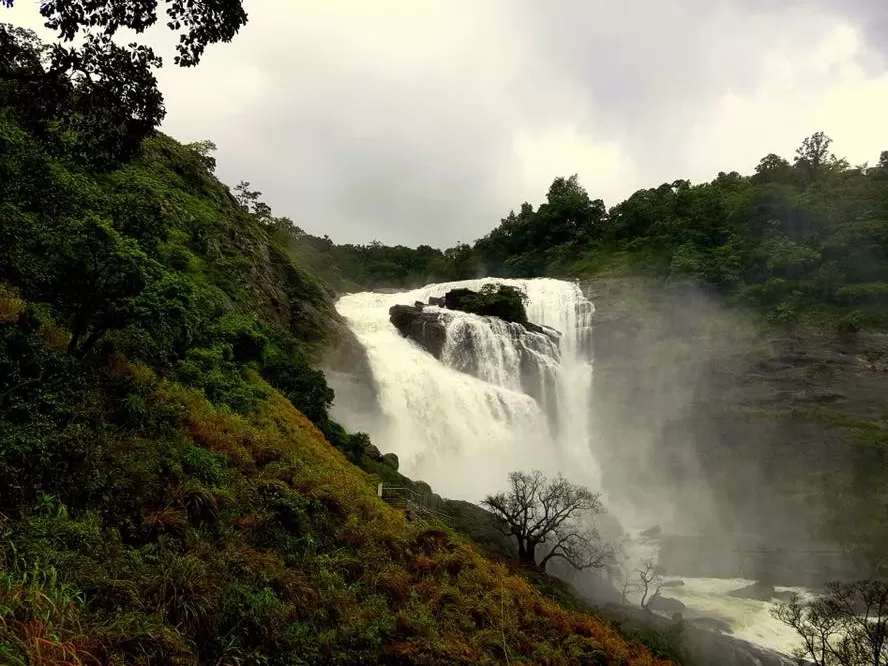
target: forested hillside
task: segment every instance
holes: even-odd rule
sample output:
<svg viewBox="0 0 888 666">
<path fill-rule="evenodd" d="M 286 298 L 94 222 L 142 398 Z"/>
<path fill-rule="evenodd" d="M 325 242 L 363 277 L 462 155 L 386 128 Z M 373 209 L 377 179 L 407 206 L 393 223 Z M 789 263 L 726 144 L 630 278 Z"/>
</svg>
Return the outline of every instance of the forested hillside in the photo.
<svg viewBox="0 0 888 666">
<path fill-rule="evenodd" d="M 375 495 L 377 479 L 350 463 L 367 445 L 366 435 L 347 433 L 327 417 L 333 394 L 313 363 L 341 331 L 329 288 L 304 269 L 276 239 L 270 217 L 243 188 L 239 200 L 211 174 L 214 166 L 207 143 L 184 146 L 153 130 L 163 113 L 149 54 L 96 39 L 79 51 L 47 50 L 31 33 L 0 24 L 0 546 L 0 663 L 11 666 L 121 664 L 396 664 L 583 663 L 659 664 L 640 643 L 626 641 L 599 618 L 566 610 L 544 597 L 506 563 L 492 561 L 453 531 L 411 523 Z M 236 2 L 219 15 L 182 17 L 196 41 L 184 41 L 182 57 L 196 59 L 207 42 L 230 39 L 244 18 Z M 147 21 L 141 13 L 109 16 L 89 7 L 44 3 L 43 10 L 74 33 L 79 22 Z"/>
<path fill-rule="evenodd" d="M 717 291 L 732 302 L 758 307 L 776 324 L 808 319 L 825 320 L 845 330 L 888 323 L 888 153 L 883 152 L 876 166 L 852 166 L 832 153 L 830 139 L 820 132 L 804 140 L 792 162 L 773 154 L 763 157 L 752 176 L 721 172 L 712 182 L 696 184 L 681 180 L 640 191 L 610 209 L 586 192 L 575 177 L 555 179 L 542 205 L 524 204 L 471 246 L 461 245 L 442 251 L 423 246 L 417 248 L 340 245 L 287 226 L 296 253 L 339 288 L 418 285 L 429 281 L 471 278 L 481 275 L 509 277 L 559 276 L 578 277 L 641 275 L 673 281 L 690 281 Z"/>
</svg>

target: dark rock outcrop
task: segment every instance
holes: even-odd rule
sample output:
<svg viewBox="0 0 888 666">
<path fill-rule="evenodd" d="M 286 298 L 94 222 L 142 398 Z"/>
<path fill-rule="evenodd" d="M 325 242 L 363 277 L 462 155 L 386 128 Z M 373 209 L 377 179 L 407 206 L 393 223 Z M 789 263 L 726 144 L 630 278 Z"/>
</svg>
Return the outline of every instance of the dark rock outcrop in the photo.
<svg viewBox="0 0 888 666">
<path fill-rule="evenodd" d="M 499 284 L 488 284 L 479 292 L 464 288 L 459 288 L 448 291 L 444 297 L 445 307 L 452 310 L 458 310 L 484 316 L 493 316 L 512 323 L 526 324 L 528 320 L 521 292 L 517 289 L 511 286 Z"/>
<path fill-rule="evenodd" d="M 420 303 L 413 305 L 394 305 L 389 309 L 390 321 L 402 335 L 414 341 L 440 360 L 442 356 L 447 334 L 446 329 L 454 315 L 447 312 L 425 310 Z M 529 385 L 539 385 L 542 379 L 539 375 L 539 364 L 534 361 L 534 354 L 548 355 L 557 358 L 559 332 L 551 328 L 529 323 L 523 324 L 509 323 L 507 328 L 513 344 L 521 352 L 522 376 Z M 460 343 L 466 347 L 466 353 L 456 360 L 455 368 L 468 374 L 475 374 L 478 350 L 474 348 L 474 342 L 470 336 Z"/>
<path fill-rule="evenodd" d="M 399 461 L 398 456 L 394 453 L 389 452 L 382 455 L 382 461 L 390 467 L 397 471 L 399 468 Z"/>
<path fill-rule="evenodd" d="M 383 457 L 379 449 L 374 444 L 368 444 L 364 449 L 365 455 L 372 460 L 378 461 L 382 461 Z"/>
<path fill-rule="evenodd" d="M 662 532 L 662 529 L 660 525 L 655 525 L 641 532 L 640 535 L 643 537 L 651 538 L 660 536 Z"/>
<path fill-rule="evenodd" d="M 446 340 L 446 325 L 441 313 L 426 311 L 422 308 L 406 305 L 394 305 L 389 309 L 390 321 L 403 336 L 412 340 L 424 348 L 436 358 L 440 360 Z"/>
<path fill-rule="evenodd" d="M 757 582 L 747 586 L 728 592 L 728 596 L 742 598 L 752 599 L 762 601 L 770 601 L 774 596 L 776 592 L 774 586 Z"/>
<path fill-rule="evenodd" d="M 760 582 L 756 582 L 748 586 L 729 592 L 727 596 L 765 601 L 777 600 L 786 601 L 792 598 L 793 593 L 788 591 L 782 592 L 777 591 L 773 585 Z"/>
<path fill-rule="evenodd" d="M 656 595 L 648 602 L 647 607 L 649 610 L 671 614 L 678 612 L 682 612 L 686 609 L 686 605 L 682 602 L 678 600 L 660 595 Z"/>
<path fill-rule="evenodd" d="M 685 582 L 682 580 L 670 580 L 672 581 L 667 581 L 662 584 L 661 588 L 668 588 L 681 587 L 685 586 Z"/>
<path fill-rule="evenodd" d="M 680 630 L 682 652 L 686 655 L 688 663 L 700 666 L 797 666 L 796 659 L 727 635 L 718 629 L 724 630 L 724 625 L 717 620 L 699 619 L 678 621 L 661 617 L 636 608 L 625 606 L 609 605 L 604 612 L 617 628 L 623 631 L 641 631 L 654 629 L 665 634 L 676 635 L 676 630 Z"/>
<path fill-rule="evenodd" d="M 523 324 L 524 328 L 531 332 L 542 334 L 554 339 L 557 341 L 561 336 L 561 332 L 553 328 L 546 326 L 533 323 L 528 321 Z"/>
</svg>

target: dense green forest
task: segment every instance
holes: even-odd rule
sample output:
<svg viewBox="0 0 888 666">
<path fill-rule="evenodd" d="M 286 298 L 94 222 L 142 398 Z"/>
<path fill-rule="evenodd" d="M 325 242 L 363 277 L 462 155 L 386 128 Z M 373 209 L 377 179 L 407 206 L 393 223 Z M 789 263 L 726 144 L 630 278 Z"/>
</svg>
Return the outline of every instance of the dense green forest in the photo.
<svg viewBox="0 0 888 666">
<path fill-rule="evenodd" d="M 269 213 L 245 187 L 233 194 L 214 177 L 210 142 L 185 146 L 155 131 L 164 111 L 152 72 L 157 63 L 148 49 L 116 46 L 109 38 L 120 25 L 137 28 L 153 23 L 156 5 L 115 2 L 108 13 L 94 3 L 46 3 L 40 7 L 49 24 L 70 38 L 85 24 L 108 30 L 79 49 L 44 45 L 29 31 L 0 23 L 0 663 L 10 666 L 240 664 L 490 664 L 509 654 L 514 663 L 660 664 L 640 642 L 626 640 L 600 618 L 562 607 L 540 593 L 513 562 L 492 559 L 449 528 L 413 523 L 375 495 L 379 477 L 361 470 L 367 435 L 348 433 L 327 416 L 333 393 L 314 364 L 343 328 L 332 305 L 335 294 L 280 243 Z M 206 15 L 204 5 L 172 3 L 170 28 L 182 28 L 181 64 L 195 64 L 206 44 L 229 40 L 246 19 L 239 2 L 222 2 Z"/>
<path fill-rule="evenodd" d="M 694 185 L 684 179 L 640 191 L 608 210 L 600 199 L 592 199 L 575 177 L 555 179 L 541 205 L 524 204 L 473 245 L 461 245 L 442 251 L 427 246 L 335 245 L 332 240 L 309 235 L 286 220 L 276 220 L 277 233 L 287 236 L 298 257 L 339 289 L 416 286 L 429 282 L 472 278 L 484 275 L 504 277 L 595 277 L 637 274 L 669 281 L 689 281 L 720 293 L 727 301 L 761 309 L 772 322 L 787 324 L 808 318 L 851 331 L 863 326 L 888 324 L 888 161 L 888 151 L 882 152 L 877 166 L 851 166 L 831 153 L 831 140 L 821 132 L 804 139 L 792 163 L 772 153 L 761 160 L 752 176 L 722 172 L 713 181 Z"/>
</svg>

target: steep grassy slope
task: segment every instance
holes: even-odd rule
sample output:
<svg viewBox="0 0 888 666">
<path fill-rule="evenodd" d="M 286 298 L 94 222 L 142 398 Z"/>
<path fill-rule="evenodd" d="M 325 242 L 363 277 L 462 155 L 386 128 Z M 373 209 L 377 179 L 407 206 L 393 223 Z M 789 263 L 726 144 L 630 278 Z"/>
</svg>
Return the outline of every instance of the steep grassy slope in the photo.
<svg viewBox="0 0 888 666">
<path fill-rule="evenodd" d="M 351 452 L 365 443 L 363 436 L 347 434 L 326 417 L 332 393 L 311 364 L 340 329 L 328 288 L 292 263 L 262 220 L 248 213 L 208 171 L 199 153 L 162 136 L 147 142 L 137 160 L 112 173 L 97 174 L 76 167 L 76 161 L 53 157 L 15 124 L 0 117 L 0 663 L 14 665 L 111 664 L 486 664 L 659 663 L 639 644 L 627 642 L 590 615 L 564 610 L 538 593 L 526 580 L 447 530 L 419 528 L 375 496 L 375 479 L 351 464 L 335 446 Z"/>
<path fill-rule="evenodd" d="M 374 484 L 325 441 L 318 430 L 276 393 L 251 414 L 240 416 L 215 410 L 199 393 L 159 379 L 144 368 L 122 364 L 112 370 L 141 388 L 155 411 L 176 414 L 174 435 L 166 443 L 130 437 L 109 448 L 97 473 L 115 477 L 116 496 L 86 511 L 46 498 L 16 521 L 5 522 L 6 537 L 17 548 L 4 576 L 2 637 L 9 657 L 32 654 L 45 639 L 44 655 L 68 649 L 85 663 L 132 659 L 139 655 L 145 663 L 214 663 L 218 660 L 264 656 L 273 663 L 460 663 L 499 663 L 507 649 L 514 663 L 644 663 L 655 662 L 595 620 L 557 608 L 504 566 L 485 561 L 476 550 L 447 532 L 416 528 L 374 496 Z M 127 522 L 141 534 L 125 538 L 115 526 Z"/>
</svg>

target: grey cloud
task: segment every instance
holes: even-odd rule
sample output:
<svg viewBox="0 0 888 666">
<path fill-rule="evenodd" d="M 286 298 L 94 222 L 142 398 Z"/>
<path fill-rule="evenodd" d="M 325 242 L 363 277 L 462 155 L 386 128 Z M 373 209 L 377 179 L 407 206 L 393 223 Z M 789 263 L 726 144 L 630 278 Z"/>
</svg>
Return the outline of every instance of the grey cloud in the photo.
<svg viewBox="0 0 888 666">
<path fill-rule="evenodd" d="M 250 49 L 250 62 L 270 80 L 273 89 L 248 101 L 241 114 L 250 140 L 239 145 L 236 158 L 220 160 L 220 174 L 230 181 L 249 179 L 275 209 L 314 233 L 328 233 L 338 241 L 368 241 L 375 238 L 391 243 L 447 245 L 458 239 L 469 241 L 485 233 L 506 210 L 502 210 L 511 193 L 503 193 L 501 174 L 510 170 L 510 109 L 490 94 L 485 79 L 471 75 L 472 53 L 457 56 L 427 74 L 409 62 L 411 54 L 404 54 L 404 67 L 382 68 L 349 52 L 348 32 L 332 43 L 297 28 L 284 51 L 280 42 L 262 50 L 259 43 L 271 27 L 265 17 L 257 16 L 258 29 L 244 35 L 240 49 Z"/>
<path fill-rule="evenodd" d="M 753 91 L 766 66 L 760 55 L 774 48 L 799 53 L 827 29 L 833 16 L 790 3 L 777 10 L 765 2 L 712 2 L 688 0 L 682 3 L 536 2 L 494 3 L 495 10 L 478 12 L 466 3 L 452 3 L 451 21 L 477 24 L 448 56 L 425 56 L 421 39 L 417 51 L 400 53 L 380 43 L 378 52 L 366 47 L 374 40 L 353 23 L 334 30 L 297 15 L 285 25 L 268 3 L 252 8 L 252 23 L 235 44 L 218 48 L 243 54 L 271 83 L 270 93 L 247 100 L 239 130 L 250 138 L 223 156 L 221 172 L 231 182 L 245 177 L 262 190 L 273 208 L 314 233 L 328 233 L 337 241 L 368 241 L 375 238 L 391 243 L 447 245 L 480 237 L 513 207 L 540 194 L 524 191 L 512 144 L 517 132 L 535 132 L 570 123 L 599 140 L 617 141 L 638 169 L 632 181 L 646 185 L 693 175 L 684 147 L 694 140 L 702 114 L 724 93 Z M 435 44 L 435 27 L 417 23 L 403 28 L 423 32 L 428 43 Z M 721 168 L 736 168 L 727 155 Z M 597 184 L 584 181 L 594 196 Z"/>
<path fill-rule="evenodd" d="M 879 50 L 882 55 L 882 65 L 888 57 L 888 4 L 882 0 L 820 0 L 821 4 L 831 11 L 845 17 L 859 27 L 866 36 L 872 46 Z"/>
<path fill-rule="evenodd" d="M 797 51 L 810 46 L 830 19 L 791 5 L 773 8 L 778 3 L 690 0 L 680 3 L 652 3 L 645 0 L 630 0 L 622 5 L 600 2 L 565 2 L 542 5 L 534 3 L 538 48 L 561 75 L 569 76 L 588 97 L 586 122 L 607 136 L 618 135 L 637 162 L 646 181 L 670 170 L 675 178 L 684 177 L 681 151 L 697 131 L 700 113 L 726 92 L 741 94 L 753 91 L 768 65 L 760 57 L 770 49 Z"/>
<path fill-rule="evenodd" d="M 871 76 L 884 74 L 886 64 L 873 55 L 885 47 L 888 7 L 879 0 L 685 0 L 678 2 L 575 0 L 506 0 L 399 3 L 392 0 L 342 0 L 322 6 L 310 1 L 254 0 L 248 5 L 250 23 L 231 44 L 213 46 L 197 70 L 180 70 L 168 64 L 159 76 L 170 110 L 164 129 L 183 141 L 211 138 L 219 145 L 219 175 L 229 184 L 248 179 L 274 209 L 313 233 L 328 234 L 337 241 L 447 245 L 480 237 L 525 199 L 537 204 L 552 178 L 577 170 L 590 193 L 612 204 L 635 188 L 680 178 L 705 179 L 720 169 L 750 169 L 761 154 L 791 151 L 803 136 L 822 127 L 806 127 L 783 108 L 779 119 L 762 118 L 763 129 L 711 128 L 721 120 L 719 103 L 728 93 L 758 99 L 774 53 L 801 63 L 833 27 L 844 21 L 863 31 L 874 51 L 855 55 Z M 607 143 L 609 151 L 559 156 L 516 153 L 516 138 L 556 136 L 566 128 L 574 129 L 579 141 Z M 794 100 L 824 87 L 831 75 L 800 69 L 792 80 L 794 90 L 767 90 L 765 100 L 776 94 Z M 622 187 L 588 172 L 590 161 L 615 155 L 618 165 L 598 164 L 599 173 L 626 173 Z M 169 35 L 150 36 L 162 51 L 171 52 Z M 712 131 L 722 141 L 718 148 L 707 145 Z"/>
</svg>

